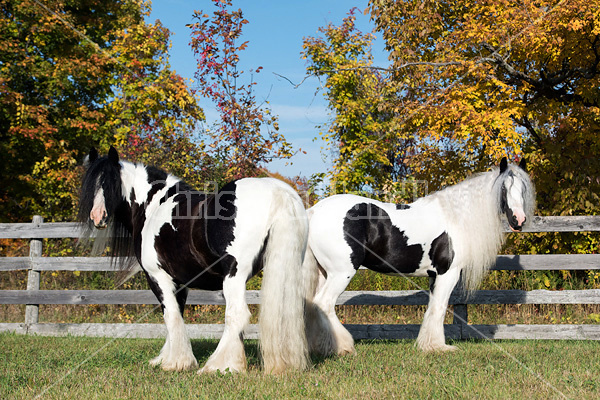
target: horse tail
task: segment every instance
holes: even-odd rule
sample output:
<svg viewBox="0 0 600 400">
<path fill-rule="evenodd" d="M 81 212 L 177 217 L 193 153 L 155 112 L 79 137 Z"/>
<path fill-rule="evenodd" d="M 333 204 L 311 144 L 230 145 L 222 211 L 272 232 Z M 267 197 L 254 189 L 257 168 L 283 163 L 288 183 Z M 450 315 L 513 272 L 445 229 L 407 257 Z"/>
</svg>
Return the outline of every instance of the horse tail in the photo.
<svg viewBox="0 0 600 400">
<path fill-rule="evenodd" d="M 271 209 L 269 236 L 264 255 L 264 271 L 261 292 L 261 303 L 259 320 L 260 346 L 265 373 L 279 373 L 288 369 L 304 370 L 309 366 L 309 356 L 304 324 L 305 276 L 302 270 L 303 259 L 306 248 L 308 229 L 308 222 L 305 210 L 298 195 L 290 190 L 277 189 L 274 193 Z"/>
</svg>

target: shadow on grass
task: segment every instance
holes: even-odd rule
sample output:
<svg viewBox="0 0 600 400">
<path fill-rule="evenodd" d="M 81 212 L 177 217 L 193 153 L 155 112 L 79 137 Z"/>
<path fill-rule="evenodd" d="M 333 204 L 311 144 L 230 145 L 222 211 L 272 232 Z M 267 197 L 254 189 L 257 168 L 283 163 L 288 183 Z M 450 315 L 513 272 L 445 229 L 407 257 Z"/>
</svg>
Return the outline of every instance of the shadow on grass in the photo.
<svg viewBox="0 0 600 400">
<path fill-rule="evenodd" d="M 344 356 L 311 354 L 311 369 L 320 369 L 322 365 L 332 360 L 355 357 L 360 357 L 360 353 L 369 351 L 369 345 L 379 345 L 408 347 L 413 348 L 416 352 L 420 351 L 415 347 L 415 341 L 412 339 L 357 339 L 354 343 L 360 347 L 357 350 L 357 354 L 349 354 Z M 200 369 L 204 365 L 216 349 L 219 341 L 218 339 L 193 339 L 191 342 L 193 352 L 198 361 Z M 258 340 L 244 340 L 244 345 L 248 366 L 248 370 L 261 370 L 262 366 L 260 356 L 259 344 Z M 487 340 L 481 339 L 482 340 L 471 339 L 467 341 L 450 339 L 447 344 L 458 345 L 468 342 L 479 343 Z"/>
<path fill-rule="evenodd" d="M 208 359 L 216 349 L 218 344 L 218 339 L 195 339 L 191 341 L 193 353 L 197 359 L 200 368 L 206 363 Z M 258 340 L 244 340 L 244 345 L 248 366 L 248 370 L 262 370 L 262 365 L 260 355 L 259 343 Z M 324 356 L 320 355 L 311 355 L 311 369 L 317 369 L 327 360 L 339 358 L 337 355 Z M 353 355 L 342 356 L 345 357 L 353 357 Z"/>
<path fill-rule="evenodd" d="M 201 367 L 206 363 L 208 359 L 215 351 L 219 342 L 219 339 L 195 339 L 191 341 L 192 349 L 200 367 Z M 259 346 L 257 340 L 244 340 L 244 347 L 248 365 L 248 369 L 261 369 L 261 364 Z"/>
</svg>

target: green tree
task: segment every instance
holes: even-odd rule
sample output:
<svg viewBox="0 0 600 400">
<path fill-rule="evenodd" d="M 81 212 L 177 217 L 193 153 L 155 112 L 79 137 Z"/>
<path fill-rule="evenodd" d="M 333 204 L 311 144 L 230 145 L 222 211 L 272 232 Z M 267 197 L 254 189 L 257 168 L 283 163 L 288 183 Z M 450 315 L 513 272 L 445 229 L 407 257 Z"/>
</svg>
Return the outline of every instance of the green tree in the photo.
<svg viewBox="0 0 600 400">
<path fill-rule="evenodd" d="M 304 39 L 302 55 L 308 62 L 307 70 L 309 74 L 325 78 L 324 95 L 328 101 L 332 116 L 332 122 L 326 126 L 327 130 L 320 133 L 327 144 L 326 150 L 334 153 L 333 168 L 329 173 L 329 178 L 334 184 L 333 191 L 369 191 L 385 189 L 390 190 L 395 183 L 407 177 L 408 170 L 404 161 L 413 146 L 411 135 L 399 136 L 390 134 L 395 114 L 384 105 L 397 95 L 385 72 L 374 68 L 371 50 L 373 34 L 360 32 L 355 25 L 355 9 L 352 9 L 340 26 L 328 25 L 319 29 L 323 37 L 308 37 Z"/>
</svg>

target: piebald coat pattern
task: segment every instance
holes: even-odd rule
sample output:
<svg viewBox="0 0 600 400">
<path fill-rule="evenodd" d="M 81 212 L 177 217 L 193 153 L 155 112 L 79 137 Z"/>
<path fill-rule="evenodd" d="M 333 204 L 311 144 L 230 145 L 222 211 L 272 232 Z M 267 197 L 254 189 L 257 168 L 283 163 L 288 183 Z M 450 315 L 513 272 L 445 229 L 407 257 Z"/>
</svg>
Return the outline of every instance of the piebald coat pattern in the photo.
<svg viewBox="0 0 600 400">
<path fill-rule="evenodd" d="M 452 350 L 444 341 L 443 322 L 450 295 L 462 274 L 465 288 L 474 289 L 493 262 L 504 240 L 502 215 L 505 215 L 511 228 L 518 232 L 532 213 L 535 203 L 535 190 L 522 162 L 519 166 L 509 165 L 504 158 L 499 168 L 472 177 L 460 183 L 420 199 L 409 205 L 400 206 L 349 194 L 337 195 L 324 199 L 308 210 L 310 224 L 307 254 L 305 258 L 305 267 L 313 273 L 313 298 L 309 303 L 307 329 L 311 350 L 325 354 L 354 352 L 353 339 L 335 315 L 335 303 L 360 266 L 385 274 L 404 276 L 422 276 L 430 278 L 430 299 L 417 341 L 418 346 L 424 350 Z"/>
<path fill-rule="evenodd" d="M 161 303 L 168 334 L 159 355 L 149 362 L 168 370 L 182 370 L 197 367 L 182 316 L 189 289 L 222 290 L 226 303 L 224 332 L 217 348 L 200 372 L 220 371 L 244 371 L 247 367 L 241 336 L 251 317 L 245 298 L 246 281 L 264 268 L 261 297 L 262 303 L 259 320 L 261 354 L 266 372 L 276 373 L 289 369 L 305 369 L 308 364 L 308 352 L 304 327 L 304 276 L 301 268 L 307 241 L 308 223 L 306 213 L 298 194 L 284 182 L 269 178 L 248 178 L 229 183 L 215 194 L 197 192 L 178 178 L 156 168 L 120 160 L 117 151 L 111 147 L 108 156 L 99 158 L 95 149 L 90 152 L 87 171 L 82 184 L 79 219 L 86 227 L 90 221 L 97 228 L 109 228 L 112 255 L 135 257 L 147 277 L 150 287 Z M 91 236 L 91 227 L 85 234 Z"/>
</svg>

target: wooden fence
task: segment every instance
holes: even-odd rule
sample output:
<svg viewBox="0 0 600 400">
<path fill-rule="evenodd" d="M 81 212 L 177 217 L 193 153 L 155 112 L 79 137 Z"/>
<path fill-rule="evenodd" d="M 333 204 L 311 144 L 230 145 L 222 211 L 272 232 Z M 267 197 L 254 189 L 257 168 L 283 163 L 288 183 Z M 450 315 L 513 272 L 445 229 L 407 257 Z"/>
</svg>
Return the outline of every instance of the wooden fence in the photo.
<svg viewBox="0 0 600 400">
<path fill-rule="evenodd" d="M 163 324 L 86 323 L 77 324 L 61 323 L 40 323 L 38 317 L 38 304 L 159 304 L 150 290 L 40 290 L 40 272 L 45 271 L 113 271 L 109 258 L 102 257 L 42 257 L 42 238 L 78 238 L 78 225 L 74 223 L 43 223 L 42 218 L 36 216 L 32 223 L 0 224 L 0 238 L 30 239 L 30 257 L 0 257 L 0 271 L 28 270 L 27 290 L 0 290 L 0 304 L 26 304 L 24 323 L 0 323 L 0 331 L 12 331 L 25 334 L 106 336 L 115 337 L 165 337 L 166 330 Z M 585 339 L 600 340 L 600 324 L 581 325 L 554 324 L 548 325 L 517 324 L 513 325 L 468 325 L 467 304 L 600 304 L 600 289 L 587 290 L 536 290 L 532 291 L 510 290 L 480 290 L 466 298 L 455 291 L 449 302 L 454 306 L 454 323 L 445 326 L 446 336 L 453 339 L 481 338 L 500 339 Z M 591 270 L 600 269 L 600 254 L 578 254 L 574 255 L 499 255 L 494 270 Z M 420 290 L 400 291 L 346 291 L 340 297 L 337 304 L 352 305 L 424 305 L 428 303 L 428 292 Z M 528 225 L 524 232 L 561 232 L 600 231 L 600 216 L 583 216 L 579 217 L 535 217 Z M 395 339 L 416 338 L 420 325 L 367 324 L 363 325 L 349 324 L 348 328 L 356 339 Z M 218 338 L 222 333 L 223 326 L 218 324 L 187 324 L 191 338 Z M 188 304 L 224 304 L 223 293 L 191 290 L 188 297 Z M 258 304 L 260 300 L 258 291 L 247 291 L 248 304 Z M 257 338 L 257 327 L 252 325 L 245 332 L 245 338 Z"/>
</svg>

